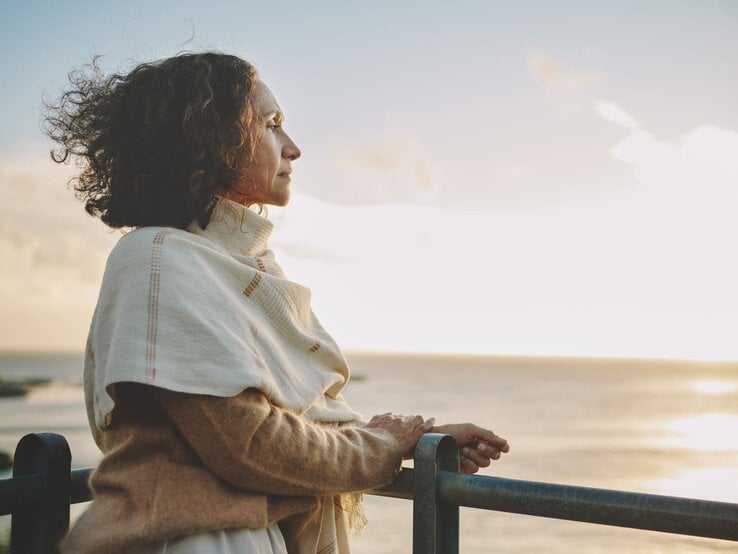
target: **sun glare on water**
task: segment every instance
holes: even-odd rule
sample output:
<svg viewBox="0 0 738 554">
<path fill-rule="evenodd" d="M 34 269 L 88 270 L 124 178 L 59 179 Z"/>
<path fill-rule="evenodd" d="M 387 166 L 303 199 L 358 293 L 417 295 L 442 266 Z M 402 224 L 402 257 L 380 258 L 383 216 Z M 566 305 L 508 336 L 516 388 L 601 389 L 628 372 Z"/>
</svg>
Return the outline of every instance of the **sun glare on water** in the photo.
<svg viewBox="0 0 738 554">
<path fill-rule="evenodd" d="M 738 384 L 729 381 L 713 380 L 701 380 L 693 383 L 692 388 L 699 393 L 712 395 L 732 393 L 738 391 Z"/>
<path fill-rule="evenodd" d="M 685 470 L 671 477 L 657 479 L 652 482 L 653 489 L 659 494 L 690 498 L 698 498 L 728 502 L 738 502 L 738 487 L 733 486 L 738 483 L 738 467 L 707 467 Z"/>
<path fill-rule="evenodd" d="M 738 503 L 738 466 L 732 462 L 738 458 L 738 414 L 715 412 L 681 417 L 667 421 L 662 428 L 663 436 L 657 441 L 663 446 L 682 451 L 686 449 L 706 453 L 718 453 L 723 465 L 684 469 L 678 472 L 651 481 L 651 487 L 655 492 L 672 496 L 705 499 Z M 710 395 L 734 392 L 736 384 L 717 380 L 694 382 L 695 390 Z"/>
<path fill-rule="evenodd" d="M 738 415 L 725 413 L 708 413 L 678 418 L 667 422 L 664 428 L 665 434 L 659 441 L 662 445 L 679 448 L 686 448 L 694 450 L 717 452 L 738 451 Z"/>
</svg>

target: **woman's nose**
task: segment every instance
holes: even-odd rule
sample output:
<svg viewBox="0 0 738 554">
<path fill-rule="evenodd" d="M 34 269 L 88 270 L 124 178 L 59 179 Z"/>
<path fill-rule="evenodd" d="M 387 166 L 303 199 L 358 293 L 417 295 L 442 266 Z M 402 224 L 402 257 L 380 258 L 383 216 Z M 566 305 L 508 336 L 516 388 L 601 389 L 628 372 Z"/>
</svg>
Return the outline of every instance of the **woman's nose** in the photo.
<svg viewBox="0 0 738 554">
<path fill-rule="evenodd" d="M 291 138 L 287 137 L 287 142 L 283 149 L 283 157 L 288 160 L 293 161 L 297 159 L 301 156 L 301 152 L 297 145 L 293 142 Z"/>
</svg>

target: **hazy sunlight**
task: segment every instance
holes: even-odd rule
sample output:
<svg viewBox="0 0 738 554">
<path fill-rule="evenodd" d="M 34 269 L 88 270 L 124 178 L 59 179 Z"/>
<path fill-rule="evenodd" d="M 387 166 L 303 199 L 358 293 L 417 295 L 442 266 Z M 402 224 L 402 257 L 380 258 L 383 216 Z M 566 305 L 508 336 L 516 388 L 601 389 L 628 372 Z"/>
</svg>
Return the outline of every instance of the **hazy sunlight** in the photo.
<svg viewBox="0 0 738 554">
<path fill-rule="evenodd" d="M 733 502 L 738 501 L 738 487 L 734 486 L 738 481 L 738 468 L 732 467 L 708 467 L 682 471 L 674 476 L 655 480 L 651 484 L 657 493 L 675 496 Z"/>
<path fill-rule="evenodd" d="M 738 415 L 723 413 L 708 413 L 702 415 L 682 417 L 670 421 L 665 425 L 666 436 L 659 441 L 662 445 L 705 451 L 719 452 L 726 451 L 738 451 Z"/>
<path fill-rule="evenodd" d="M 732 382 L 719 380 L 701 380 L 692 383 L 692 387 L 696 392 L 713 395 L 730 393 L 738 391 L 738 384 Z"/>
</svg>

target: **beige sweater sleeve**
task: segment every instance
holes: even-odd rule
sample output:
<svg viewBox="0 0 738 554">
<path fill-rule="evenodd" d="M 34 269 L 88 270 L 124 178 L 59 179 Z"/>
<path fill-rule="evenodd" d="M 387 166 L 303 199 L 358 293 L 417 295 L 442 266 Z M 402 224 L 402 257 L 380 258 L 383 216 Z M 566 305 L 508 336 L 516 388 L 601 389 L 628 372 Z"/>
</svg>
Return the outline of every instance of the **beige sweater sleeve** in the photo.
<svg viewBox="0 0 738 554">
<path fill-rule="evenodd" d="M 372 489 L 389 483 L 397 476 L 402 460 L 401 445 L 389 433 L 382 430 L 352 427 L 330 428 L 313 423 L 288 411 L 275 406 L 257 389 L 248 389 L 231 398 L 181 393 L 149 386 L 153 395 L 206 466 L 219 477 L 238 487 L 267 494 L 316 496 Z"/>
</svg>

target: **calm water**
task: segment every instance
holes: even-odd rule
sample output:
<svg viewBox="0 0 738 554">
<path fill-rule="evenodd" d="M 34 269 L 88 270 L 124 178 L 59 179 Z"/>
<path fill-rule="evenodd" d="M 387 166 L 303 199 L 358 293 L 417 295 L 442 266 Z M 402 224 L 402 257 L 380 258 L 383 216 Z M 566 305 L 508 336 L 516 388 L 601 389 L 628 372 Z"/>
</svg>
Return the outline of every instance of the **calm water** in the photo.
<svg viewBox="0 0 738 554">
<path fill-rule="evenodd" d="M 364 377 L 351 383 L 346 395 L 352 405 L 366 416 L 387 411 L 435 416 L 439 422 L 470 421 L 490 427 L 511 442 L 511 452 L 482 473 L 506 477 L 629 490 L 738 502 L 738 363 L 718 365 L 617 361 L 408 356 L 355 354 L 349 357 L 355 374 Z M 469 509 L 461 510 L 461 552 L 525 553 L 530 552 L 642 553 L 738 552 L 737 544 Z M 0 355 L 0 377 L 50 376 L 56 381 L 23 399 L 0 399 L 0 449 L 11 450 L 26 431 L 50 430 L 66 435 L 73 451 L 73 467 L 95 465 L 100 458 L 88 431 L 79 381 L 81 360 L 78 356 L 16 357 Z M 411 506 L 408 501 L 367 496 L 370 521 L 361 538 L 354 539 L 354 553 L 406 553 L 411 551 Z"/>
</svg>

